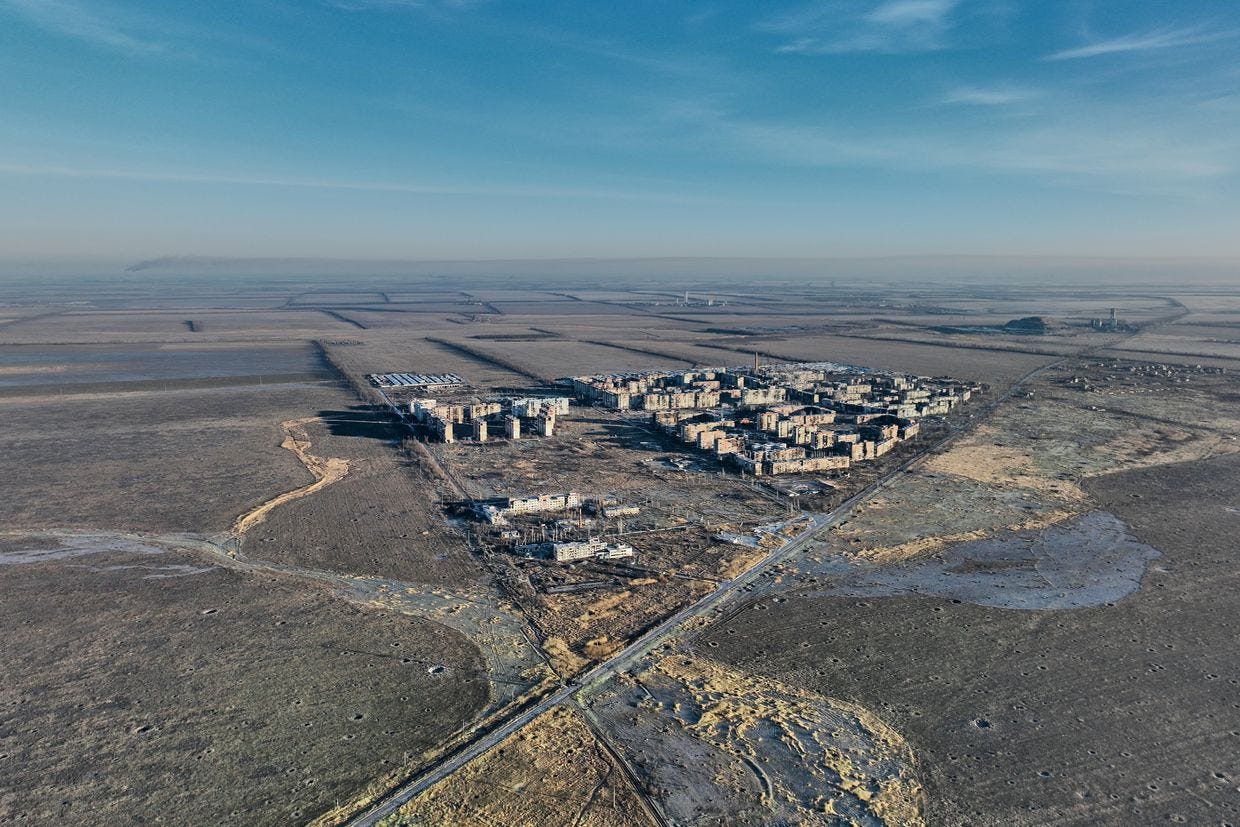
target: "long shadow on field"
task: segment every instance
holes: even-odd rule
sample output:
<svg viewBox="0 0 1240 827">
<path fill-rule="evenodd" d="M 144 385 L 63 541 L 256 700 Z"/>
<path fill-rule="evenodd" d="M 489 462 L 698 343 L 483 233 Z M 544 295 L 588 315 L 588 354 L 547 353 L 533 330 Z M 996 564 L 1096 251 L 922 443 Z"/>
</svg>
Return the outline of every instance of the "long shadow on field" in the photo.
<svg viewBox="0 0 1240 827">
<path fill-rule="evenodd" d="M 317 414 L 327 426 L 330 434 L 337 436 L 368 438 L 390 441 L 397 435 L 399 424 L 393 416 L 382 408 L 372 406 L 356 405 L 344 410 L 321 410 Z"/>
</svg>

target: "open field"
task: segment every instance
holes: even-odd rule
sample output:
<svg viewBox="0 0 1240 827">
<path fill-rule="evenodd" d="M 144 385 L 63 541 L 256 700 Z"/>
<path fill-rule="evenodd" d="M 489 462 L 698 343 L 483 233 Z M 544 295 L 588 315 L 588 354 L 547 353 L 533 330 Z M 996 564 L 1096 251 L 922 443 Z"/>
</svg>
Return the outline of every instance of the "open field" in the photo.
<svg viewBox="0 0 1240 827">
<path fill-rule="evenodd" d="M 81 386 L 88 386 L 87 390 L 121 390 L 135 383 L 140 387 L 177 387 L 180 380 L 255 378 L 255 385 L 265 374 L 270 385 L 289 375 L 305 376 L 302 381 L 331 378 L 317 349 L 311 343 L 153 344 L 41 346 L 35 345 L 0 347 L 0 388 L 16 394 L 82 392 Z"/>
<path fill-rule="evenodd" d="M 442 741 L 483 706 L 487 696 L 482 660 L 469 640 L 439 624 L 391 612 L 366 611 L 305 580 L 224 568 L 211 556 L 112 534 L 27 538 L 9 534 L 0 546 L 0 621 L 5 631 L 0 669 L 0 820 L 34 824 L 171 820 L 186 824 L 303 823 Z"/>
<path fill-rule="evenodd" d="M 776 339 L 759 350 L 785 360 L 815 360 L 828 359 L 845 363 L 932 376 L 951 376 L 962 379 L 974 380 L 1001 387 L 1029 371 L 1053 360 L 1054 356 L 990 350 L 971 350 L 948 346 L 872 340 L 834 336 Z"/>
<path fill-rule="evenodd" d="M 348 474 L 310 496 L 279 506 L 247 532 L 241 550 L 248 557 L 303 567 L 419 583 L 470 584 L 483 575 L 470 553 L 462 533 L 446 523 L 438 503 L 440 485 L 414 454 L 407 454 L 398 447 L 402 434 L 384 414 L 354 406 L 339 410 L 323 410 L 302 426 L 313 455 L 332 458 L 348 464 Z"/>
<path fill-rule="evenodd" d="M 1060 612 L 992 608 L 961 597 L 801 597 L 793 591 L 776 607 L 754 605 L 711 632 L 703 642 L 728 663 L 873 708 L 908 739 L 923 768 L 931 823 L 971 824 L 1234 823 L 1239 809 L 1235 686 L 1240 680 L 1231 652 L 1236 602 L 1236 572 L 1229 557 L 1236 515 L 1226 510 L 1237 495 L 1237 456 L 1102 476 L 1087 485 L 1102 506 L 1129 522 L 1138 537 L 1161 551 L 1134 595 L 1092 607 Z M 996 578 L 991 593 L 1008 580 Z"/>
<path fill-rule="evenodd" d="M 214 341 L 275 341 L 304 340 L 345 333 L 353 327 L 329 314 L 313 310 L 253 310 L 192 306 L 167 310 L 141 310 L 89 311 L 70 309 L 43 317 L 33 316 L 0 326 L 0 344 L 102 344 L 182 342 L 191 344 Z"/>
<path fill-rule="evenodd" d="M 332 385 L 285 385 L 275 386 L 80 396 L 0 399 L 0 410 L 5 418 L 5 450 L 0 453 L 0 469 L 8 483 L 6 496 L 0 499 L 0 521 L 8 528 L 91 528 L 175 532 L 213 532 L 226 530 L 238 515 L 278 493 L 313 481 L 310 475 L 293 454 L 279 446 L 284 436 L 280 422 L 339 405 L 351 398 Z"/>
</svg>

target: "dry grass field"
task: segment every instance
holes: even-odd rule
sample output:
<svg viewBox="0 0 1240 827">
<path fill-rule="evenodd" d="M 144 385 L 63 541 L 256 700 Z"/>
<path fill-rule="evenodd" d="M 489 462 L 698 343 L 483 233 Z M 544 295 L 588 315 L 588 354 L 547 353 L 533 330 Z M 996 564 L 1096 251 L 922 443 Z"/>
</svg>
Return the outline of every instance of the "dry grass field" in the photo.
<svg viewBox="0 0 1240 827">
<path fill-rule="evenodd" d="M 84 528 L 207 533 L 226 530 L 237 516 L 277 493 L 311 482 L 311 477 L 294 455 L 282 448 L 282 421 L 348 403 L 352 398 L 331 384 L 316 384 L 153 392 L 30 397 L 0 399 L 0 411 L 5 419 L 5 450 L 0 453 L 0 471 L 6 479 L 6 496 L 0 499 L 0 520 L 7 528 Z"/>
<path fill-rule="evenodd" d="M 314 455 L 347 460 L 350 469 L 344 478 L 308 497 L 281 506 L 246 534 L 242 550 L 247 557 L 315 569 L 419 583 L 439 583 L 462 586 L 476 582 L 484 574 L 470 553 L 463 534 L 446 523 L 438 500 L 443 494 L 430 472 L 397 446 L 403 435 L 384 415 L 366 409 L 318 410 L 316 420 L 304 426 Z"/>
<path fill-rule="evenodd" d="M 0 548 L 0 622 L 5 631 L 0 677 L 0 822 L 41 824 L 175 821 L 184 824 L 303 823 L 443 741 L 485 704 L 487 693 L 481 657 L 467 639 L 439 624 L 400 614 L 362 610 L 310 581 L 222 567 L 210 556 L 111 535 L 69 536 L 62 541 L 6 535 Z"/>
<path fill-rule="evenodd" d="M 788 595 L 775 610 L 739 615 L 710 634 L 711 652 L 737 668 L 757 671 L 876 710 L 909 741 L 923 768 L 930 823 L 966 824 L 1233 823 L 1239 810 L 1235 684 L 1240 680 L 1231 654 L 1236 608 L 1235 566 L 1231 556 L 1235 516 L 1226 509 L 1236 498 L 1237 460 L 1231 457 L 1099 477 L 1088 486 L 1099 505 L 1127 520 L 1139 537 L 1162 551 L 1136 594 L 1112 604 L 1058 612 L 992 608 L 961 600 L 907 595 L 877 599 Z"/>
<path fill-rule="evenodd" d="M 172 389 L 193 384 L 195 380 L 214 380 L 221 386 L 242 380 L 249 384 L 323 380 L 331 377 L 316 347 L 309 343 L 287 342 L 205 343 L 158 343 L 110 345 L 46 345 L 0 346 L 0 389 L 7 397 L 43 393 L 63 394 L 134 389 Z"/>
<path fill-rule="evenodd" d="M 32 316 L 0 326 L 0 344 L 101 344 L 233 341 L 253 342 L 302 340 L 345 333 L 354 327 L 329 314 L 309 309 L 288 310 L 227 308 L 192 306 L 163 310 L 67 310 L 48 317 Z"/>
</svg>

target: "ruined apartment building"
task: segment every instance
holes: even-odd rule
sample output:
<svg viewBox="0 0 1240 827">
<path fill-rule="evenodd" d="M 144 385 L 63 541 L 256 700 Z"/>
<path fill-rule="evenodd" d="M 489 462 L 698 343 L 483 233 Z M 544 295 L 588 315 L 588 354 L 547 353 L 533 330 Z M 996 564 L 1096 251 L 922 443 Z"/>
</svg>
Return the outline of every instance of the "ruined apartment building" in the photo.
<svg viewBox="0 0 1240 827">
<path fill-rule="evenodd" d="M 479 443 L 485 443 L 500 435 L 508 441 L 517 441 L 530 434 L 546 438 L 554 436 L 558 416 L 567 414 L 571 400 L 566 397 L 530 397 L 461 403 L 454 403 L 432 398 L 412 399 L 408 408 L 416 421 L 425 427 L 431 438 L 444 443 L 451 443 L 469 437 Z"/>
</svg>

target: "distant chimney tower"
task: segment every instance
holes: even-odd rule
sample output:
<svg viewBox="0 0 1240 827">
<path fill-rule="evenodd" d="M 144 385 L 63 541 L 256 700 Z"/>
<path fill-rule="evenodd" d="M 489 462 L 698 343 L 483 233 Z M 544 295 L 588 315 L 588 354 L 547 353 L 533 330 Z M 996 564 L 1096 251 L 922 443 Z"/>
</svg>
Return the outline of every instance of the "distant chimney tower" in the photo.
<svg viewBox="0 0 1240 827">
<path fill-rule="evenodd" d="M 759 368 L 759 354 L 755 349 L 754 356 L 754 367 L 755 373 Z"/>
</svg>

